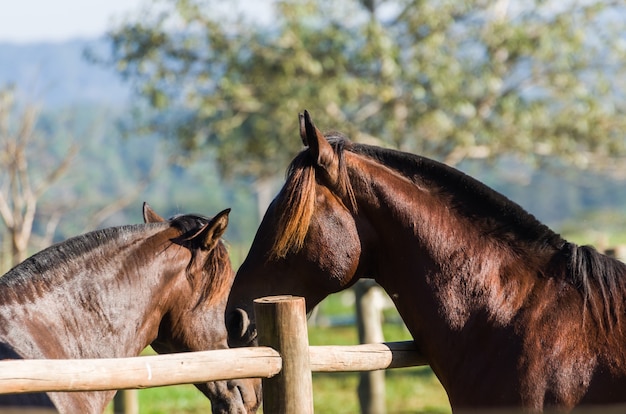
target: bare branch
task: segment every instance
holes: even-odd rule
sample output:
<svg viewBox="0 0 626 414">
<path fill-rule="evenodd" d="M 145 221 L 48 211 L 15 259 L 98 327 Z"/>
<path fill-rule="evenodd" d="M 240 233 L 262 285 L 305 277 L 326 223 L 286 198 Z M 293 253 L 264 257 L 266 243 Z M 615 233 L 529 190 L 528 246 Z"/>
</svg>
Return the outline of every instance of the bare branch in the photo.
<svg viewBox="0 0 626 414">
<path fill-rule="evenodd" d="M 63 159 L 55 169 L 50 172 L 47 176 L 37 187 L 34 192 L 36 198 L 38 198 L 64 174 L 67 170 L 71 164 L 78 152 L 79 146 L 74 144 L 68 151 Z"/>
<path fill-rule="evenodd" d="M 15 222 L 12 211 L 2 191 L 0 191 L 0 214 L 7 228 L 10 228 L 14 226 Z"/>
</svg>

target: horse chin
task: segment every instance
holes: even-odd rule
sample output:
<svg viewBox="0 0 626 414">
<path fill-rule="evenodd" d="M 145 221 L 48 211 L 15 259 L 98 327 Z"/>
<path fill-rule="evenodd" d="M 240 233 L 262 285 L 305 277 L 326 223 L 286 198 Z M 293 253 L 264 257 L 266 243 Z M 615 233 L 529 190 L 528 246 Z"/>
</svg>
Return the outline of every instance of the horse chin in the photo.
<svg viewBox="0 0 626 414">
<path fill-rule="evenodd" d="M 211 400 L 212 414 L 244 414 L 255 413 L 261 404 L 261 388 L 259 379 L 241 379 L 243 380 L 218 381 L 206 384 L 201 384 L 195 385 Z"/>
</svg>

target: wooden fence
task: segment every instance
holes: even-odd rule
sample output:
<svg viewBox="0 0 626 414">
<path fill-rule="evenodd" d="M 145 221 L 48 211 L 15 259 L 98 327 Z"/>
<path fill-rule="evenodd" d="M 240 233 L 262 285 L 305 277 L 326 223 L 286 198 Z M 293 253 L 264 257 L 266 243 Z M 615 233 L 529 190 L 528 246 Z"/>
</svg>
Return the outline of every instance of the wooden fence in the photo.
<svg viewBox="0 0 626 414">
<path fill-rule="evenodd" d="M 267 413 L 313 413 L 313 400 L 311 380 L 311 372 L 341 372 L 368 371 L 422 365 L 426 365 L 426 361 L 416 349 L 412 341 L 344 346 L 309 346 L 304 298 L 290 296 L 277 296 L 255 300 L 255 309 L 259 338 L 259 347 L 113 359 L 69 360 L 10 360 L 0 361 L 0 394 L 52 391 L 90 391 L 124 389 L 136 389 L 161 386 L 254 377 L 262 378 L 264 393 L 263 410 Z"/>
</svg>

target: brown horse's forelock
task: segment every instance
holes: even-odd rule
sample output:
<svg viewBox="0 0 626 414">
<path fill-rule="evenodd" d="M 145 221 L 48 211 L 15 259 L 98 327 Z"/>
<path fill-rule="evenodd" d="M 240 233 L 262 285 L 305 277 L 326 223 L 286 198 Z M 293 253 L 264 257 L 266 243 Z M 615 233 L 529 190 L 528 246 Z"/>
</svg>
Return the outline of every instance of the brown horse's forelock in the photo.
<svg viewBox="0 0 626 414">
<path fill-rule="evenodd" d="M 298 252 L 303 246 L 315 207 L 316 185 L 316 167 L 308 150 L 304 150 L 294 159 L 288 168 L 286 181 L 275 201 L 275 208 L 279 215 L 277 226 L 277 235 L 270 253 L 270 258 L 283 258 L 290 252 Z M 342 150 L 351 143 L 342 136 L 333 135 L 327 138 L 333 147 L 338 159 L 338 181 L 332 189 L 338 200 L 344 196 L 347 200 L 347 208 L 356 213 L 357 208 L 353 189 L 349 180 Z"/>
<path fill-rule="evenodd" d="M 315 200 L 315 168 L 309 163 L 304 163 L 305 153 L 301 153 L 289 166 L 287 180 L 276 200 L 276 209 L 280 216 L 277 226 L 277 235 L 270 253 L 270 258 L 284 258 L 290 250 L 298 250 L 302 248 L 314 208 Z"/>
</svg>

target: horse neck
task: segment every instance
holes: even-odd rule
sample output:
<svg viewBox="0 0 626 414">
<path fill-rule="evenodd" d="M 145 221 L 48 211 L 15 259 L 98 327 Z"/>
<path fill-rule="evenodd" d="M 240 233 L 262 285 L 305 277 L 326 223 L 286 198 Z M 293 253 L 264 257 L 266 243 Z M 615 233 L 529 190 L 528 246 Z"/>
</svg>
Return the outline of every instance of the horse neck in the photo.
<svg viewBox="0 0 626 414">
<path fill-rule="evenodd" d="M 514 315 L 521 306 L 532 285 L 539 263 L 549 259 L 549 254 L 537 254 L 534 259 L 537 263 L 525 262 L 518 257 L 516 249 L 525 243 L 515 246 L 481 232 L 481 226 L 459 213 L 445 194 L 438 189 L 429 187 L 426 181 L 412 180 L 390 169 L 364 157 L 352 156 L 350 173 L 357 199 L 358 214 L 363 215 L 376 234 L 376 242 L 367 255 L 375 258 L 374 274 L 362 276 L 375 278 L 388 292 L 415 337 L 421 334 L 420 330 L 430 321 L 437 320 L 437 325 L 450 330 L 461 329 L 473 313 L 480 312 L 493 315 L 503 322 Z M 513 267 L 516 271 L 515 279 L 507 277 Z M 416 304 L 420 308 L 416 313 Z"/>
<path fill-rule="evenodd" d="M 162 275 L 173 271 L 180 273 L 184 267 L 168 249 L 163 250 L 168 254 L 158 254 L 152 249 L 145 249 L 133 238 L 129 238 L 113 246 L 102 246 L 63 266 L 50 268 L 43 275 L 31 275 L 31 279 L 37 279 L 31 284 L 19 284 L 9 297 L 5 292 L 1 298 L 0 315 L 4 324 L 12 324 L 10 329 L 1 329 L 2 334 L 12 340 L 18 329 L 26 329 L 26 336 L 30 336 L 29 332 L 38 332 L 42 335 L 33 339 L 34 343 L 16 351 L 33 355 L 21 355 L 25 357 L 73 358 L 123 357 L 136 355 L 149 344 L 156 335 L 163 311 L 159 292 L 167 291 Z M 102 251 L 115 252 L 115 257 L 102 257 Z M 172 269 L 173 264 L 181 269 Z M 54 273 L 62 272 L 65 276 Z"/>
</svg>

